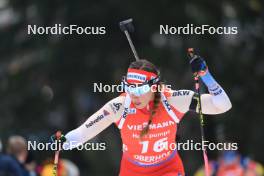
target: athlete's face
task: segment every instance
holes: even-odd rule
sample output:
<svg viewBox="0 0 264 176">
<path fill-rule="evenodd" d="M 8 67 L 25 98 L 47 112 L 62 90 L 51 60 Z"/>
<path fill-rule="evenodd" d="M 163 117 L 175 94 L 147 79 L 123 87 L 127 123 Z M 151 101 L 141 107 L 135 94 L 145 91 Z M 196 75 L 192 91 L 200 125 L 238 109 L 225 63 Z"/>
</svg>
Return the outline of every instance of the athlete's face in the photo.
<svg viewBox="0 0 264 176">
<path fill-rule="evenodd" d="M 138 96 L 137 96 L 133 94 L 129 94 L 131 98 L 131 100 L 134 105 L 137 109 L 142 109 L 146 107 L 150 101 L 154 99 L 154 93 L 152 91 L 148 91 L 148 92 L 142 95 Z"/>
</svg>

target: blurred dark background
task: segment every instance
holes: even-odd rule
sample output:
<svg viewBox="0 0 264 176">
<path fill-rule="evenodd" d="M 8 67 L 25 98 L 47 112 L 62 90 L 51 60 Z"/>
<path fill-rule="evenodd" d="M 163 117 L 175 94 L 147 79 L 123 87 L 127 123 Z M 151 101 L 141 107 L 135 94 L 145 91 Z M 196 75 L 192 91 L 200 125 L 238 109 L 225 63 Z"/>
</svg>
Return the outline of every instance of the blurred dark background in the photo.
<svg viewBox="0 0 264 176">
<path fill-rule="evenodd" d="M 107 102 L 118 95 L 118 93 L 105 93 L 93 92 L 93 83 L 114 84 L 119 84 L 121 79 L 133 57 L 126 39 L 118 27 L 118 22 L 132 16 L 136 29 L 132 36 L 140 57 L 149 59 L 160 68 L 163 78 L 168 84 L 172 84 L 174 89 L 193 89 L 193 83 L 192 76 L 186 55 L 186 48 L 193 47 L 205 58 L 213 75 L 226 91 L 232 101 L 233 107 L 228 113 L 211 117 L 206 115 L 206 136 L 209 141 L 216 141 L 227 140 L 239 143 L 239 149 L 242 154 L 249 156 L 255 160 L 264 163 L 264 141 L 263 119 L 264 108 L 262 92 L 264 88 L 262 81 L 264 76 L 264 20 L 263 1 L 259 0 L 213 1 L 207 0 L 175 1 L 171 0 L 155 1 L 109 1 L 91 0 L 87 1 L 57 0 L 0 0 L 0 137 L 5 145 L 6 140 L 10 135 L 17 134 L 24 136 L 28 140 L 47 141 L 50 135 L 59 129 L 66 132 L 75 128 L 94 112 Z M 113 125 L 92 140 L 107 143 L 107 151 L 79 151 L 63 152 L 62 157 L 71 159 L 81 169 L 81 175 L 118 175 L 121 153 L 121 142 L 119 132 Z M 184 26 L 189 23 L 196 25 L 208 24 L 214 26 L 238 26 L 238 35 L 159 35 L 159 25 Z M 27 35 L 27 25 L 52 26 L 57 23 L 65 26 L 73 24 L 81 26 L 106 26 L 106 35 Z M 189 139 L 200 141 L 199 119 L 193 114 L 187 114 L 181 124 L 178 133 L 178 141 L 183 141 Z M 180 151 L 187 174 L 192 175 L 203 163 L 202 153 L 198 151 Z M 53 158 L 53 152 L 33 152 L 35 159 L 40 163 L 49 156 Z M 217 152 L 209 152 L 209 158 L 216 158 Z"/>
</svg>

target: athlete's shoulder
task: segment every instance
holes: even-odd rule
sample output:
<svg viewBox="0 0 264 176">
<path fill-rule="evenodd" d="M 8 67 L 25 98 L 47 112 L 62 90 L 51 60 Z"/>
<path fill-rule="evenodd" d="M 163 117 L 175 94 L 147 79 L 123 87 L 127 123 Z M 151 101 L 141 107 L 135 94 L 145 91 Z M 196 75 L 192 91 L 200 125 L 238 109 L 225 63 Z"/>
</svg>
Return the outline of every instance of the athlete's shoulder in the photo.
<svg viewBox="0 0 264 176">
<path fill-rule="evenodd" d="M 174 107 L 181 112 L 184 113 L 188 111 L 193 97 L 194 93 L 192 90 L 182 89 L 178 90 L 172 90 L 170 91 L 170 95 L 167 97 L 168 101 L 168 103 Z"/>
<path fill-rule="evenodd" d="M 171 97 L 180 97 L 189 96 L 193 96 L 194 92 L 192 90 L 182 89 L 180 90 L 172 90 L 171 93 Z"/>
<path fill-rule="evenodd" d="M 180 97 L 193 96 L 194 92 L 192 90 L 182 89 L 178 90 L 174 90 L 170 88 L 164 88 L 166 89 L 162 89 L 162 91 L 167 98 L 174 97 Z"/>
</svg>

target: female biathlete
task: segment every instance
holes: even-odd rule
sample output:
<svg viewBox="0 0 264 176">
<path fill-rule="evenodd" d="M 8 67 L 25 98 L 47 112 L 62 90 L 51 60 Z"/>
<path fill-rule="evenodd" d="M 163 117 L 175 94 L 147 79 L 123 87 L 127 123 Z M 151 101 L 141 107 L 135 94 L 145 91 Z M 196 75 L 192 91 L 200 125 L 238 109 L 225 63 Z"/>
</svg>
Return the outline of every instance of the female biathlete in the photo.
<svg viewBox="0 0 264 176">
<path fill-rule="evenodd" d="M 62 147 L 67 150 L 73 148 L 69 143 L 82 144 L 94 137 L 113 123 L 120 129 L 123 145 L 123 152 L 119 176 L 185 176 L 183 165 L 177 150 L 175 151 L 177 126 L 186 112 L 190 110 L 194 111 L 198 111 L 197 102 L 197 96 L 192 90 L 179 90 L 175 91 L 168 89 L 165 85 L 161 83 L 159 71 L 153 64 L 146 60 L 141 60 L 130 63 L 127 73 L 123 80 L 126 92 L 106 103 L 103 107 L 90 117 L 79 127 L 71 131 L 65 135 L 66 141 Z M 195 74 L 199 74 L 202 80 L 207 87 L 210 94 L 201 94 L 202 113 L 206 114 L 218 114 L 226 112 L 232 107 L 229 99 L 222 87 L 217 83 L 211 75 L 205 62 L 201 57 L 198 57 L 191 61 L 192 70 Z"/>
</svg>

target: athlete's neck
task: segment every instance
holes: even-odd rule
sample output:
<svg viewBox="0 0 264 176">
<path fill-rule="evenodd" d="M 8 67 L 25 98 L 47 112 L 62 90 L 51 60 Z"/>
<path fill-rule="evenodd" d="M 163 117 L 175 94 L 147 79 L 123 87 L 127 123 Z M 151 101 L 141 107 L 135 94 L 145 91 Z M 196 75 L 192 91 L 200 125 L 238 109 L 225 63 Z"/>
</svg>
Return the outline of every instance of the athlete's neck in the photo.
<svg viewBox="0 0 264 176">
<path fill-rule="evenodd" d="M 154 101 L 152 100 L 150 101 L 149 102 L 144 108 L 143 108 L 139 110 L 146 114 L 150 113 L 151 109 L 154 107 Z"/>
</svg>

